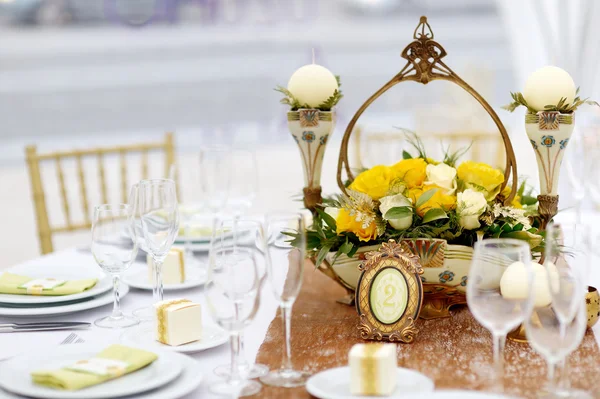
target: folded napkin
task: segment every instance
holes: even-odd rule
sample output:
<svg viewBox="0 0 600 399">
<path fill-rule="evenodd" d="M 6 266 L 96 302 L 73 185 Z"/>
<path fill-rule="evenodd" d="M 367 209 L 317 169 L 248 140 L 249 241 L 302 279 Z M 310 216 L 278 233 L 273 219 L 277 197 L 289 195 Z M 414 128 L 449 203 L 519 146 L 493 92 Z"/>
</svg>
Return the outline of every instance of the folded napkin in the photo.
<svg viewBox="0 0 600 399">
<path fill-rule="evenodd" d="M 145 367 L 153 362 L 157 359 L 157 355 L 151 352 L 115 344 L 107 348 L 98 354 L 92 359 L 82 360 L 72 365 L 56 370 L 45 370 L 35 371 L 31 373 L 32 379 L 34 383 L 51 388 L 62 390 L 74 391 L 105 382 L 133 372 Z"/>
<path fill-rule="evenodd" d="M 0 276 L 0 294 L 34 295 L 55 296 L 68 295 L 80 293 L 89 289 L 95 286 L 98 280 L 96 279 L 72 280 L 57 280 L 47 279 L 34 279 L 29 277 L 17 275 L 9 273 L 5 273 Z"/>
</svg>

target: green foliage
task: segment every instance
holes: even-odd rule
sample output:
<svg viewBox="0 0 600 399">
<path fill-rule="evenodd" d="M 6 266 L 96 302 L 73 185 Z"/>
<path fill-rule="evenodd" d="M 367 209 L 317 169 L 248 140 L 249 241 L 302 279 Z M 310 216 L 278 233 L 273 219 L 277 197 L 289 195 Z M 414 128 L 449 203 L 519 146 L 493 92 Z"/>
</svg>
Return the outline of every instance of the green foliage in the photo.
<svg viewBox="0 0 600 399">
<path fill-rule="evenodd" d="M 564 114 L 568 114 L 576 111 L 578 107 L 584 104 L 600 106 L 596 101 L 589 100 L 588 98 L 582 99 L 578 96 L 570 103 L 568 103 L 566 98 L 561 98 L 558 104 L 552 104 L 544 106 L 544 111 L 557 111 Z M 520 106 L 525 106 L 530 114 L 536 114 L 538 111 L 529 106 L 521 92 L 511 93 L 511 97 L 513 98 L 513 102 L 501 108 L 512 112 Z M 579 93 L 579 87 L 576 92 Z"/>
<path fill-rule="evenodd" d="M 427 157 L 425 148 L 424 144 L 415 132 L 401 127 L 395 127 L 403 132 L 404 132 L 407 141 L 417 152 L 417 156 L 413 157 L 408 151 L 403 151 L 403 159 L 417 158 L 421 158 L 426 159 Z"/>
<path fill-rule="evenodd" d="M 308 109 L 314 108 L 306 104 L 302 104 L 287 88 L 278 85 L 274 90 L 281 93 L 285 96 L 280 101 L 280 103 L 287 105 L 291 108 L 291 111 L 296 111 L 301 108 Z M 319 110 L 325 112 L 330 111 L 336 106 L 343 97 L 342 91 L 338 88 L 342 86 L 341 85 L 340 77 L 336 75 L 336 80 L 338 84 L 338 87 L 330 97 L 322 103 L 315 108 Z"/>
<path fill-rule="evenodd" d="M 384 218 L 388 220 L 393 219 L 397 219 L 412 215 L 413 213 L 413 207 L 409 206 L 404 206 L 400 207 L 394 207 L 388 210 L 384 216 Z"/>
<path fill-rule="evenodd" d="M 473 144 L 472 142 L 468 147 L 463 148 L 454 152 L 450 152 L 450 148 L 449 147 L 444 150 L 444 158 L 443 163 L 455 168 L 458 160 L 470 150 Z"/>
<path fill-rule="evenodd" d="M 441 208 L 433 208 L 429 210 L 428 210 L 423 217 L 422 223 L 426 224 L 436 220 L 445 219 L 449 218 L 448 217 L 447 213 Z"/>
<path fill-rule="evenodd" d="M 433 197 L 438 190 L 437 188 L 435 189 L 431 189 L 426 191 L 417 199 L 415 207 L 418 208 L 423 205 Z"/>
</svg>

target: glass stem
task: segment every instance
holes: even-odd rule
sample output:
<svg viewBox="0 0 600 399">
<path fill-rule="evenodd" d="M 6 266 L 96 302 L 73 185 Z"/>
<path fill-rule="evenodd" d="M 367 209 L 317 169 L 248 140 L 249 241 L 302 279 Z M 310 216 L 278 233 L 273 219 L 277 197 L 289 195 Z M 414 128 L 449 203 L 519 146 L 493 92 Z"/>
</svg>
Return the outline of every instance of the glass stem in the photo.
<svg viewBox="0 0 600 399">
<path fill-rule="evenodd" d="M 493 348 L 494 370 L 494 387 L 497 392 L 502 392 L 504 388 L 504 348 L 506 340 L 506 335 L 504 334 L 493 333 Z"/>
<path fill-rule="evenodd" d="M 249 367 L 249 365 L 246 359 L 245 352 L 244 337 L 243 333 L 239 333 L 239 339 L 240 357 L 238 363 L 240 370 L 243 370 Z"/>
<path fill-rule="evenodd" d="M 557 365 L 558 375 L 558 388 L 563 390 L 567 390 L 570 388 L 570 384 L 568 376 L 568 370 L 567 359 L 566 357 L 559 361 Z"/>
<path fill-rule="evenodd" d="M 159 302 L 163 300 L 163 289 L 162 270 L 162 266 L 163 262 L 161 261 L 154 260 L 154 277 L 153 298 L 155 303 Z"/>
<path fill-rule="evenodd" d="M 114 319 L 118 319 L 123 317 L 122 310 L 121 312 L 120 305 L 120 295 L 119 291 L 120 281 L 120 275 L 116 274 L 114 275 L 113 276 L 113 289 L 114 297 L 112 317 Z"/>
<path fill-rule="evenodd" d="M 550 393 L 555 393 L 557 389 L 556 388 L 556 362 L 551 360 L 547 359 L 547 382 L 546 391 Z"/>
<path fill-rule="evenodd" d="M 235 332 L 231 334 L 230 338 L 231 360 L 231 368 L 228 383 L 232 385 L 239 385 L 243 380 L 239 369 L 240 347 L 240 337 L 239 333 Z"/>
<path fill-rule="evenodd" d="M 283 324 L 283 329 L 285 341 L 285 345 L 283 354 L 282 358 L 282 362 L 281 371 L 292 371 L 293 369 L 291 353 L 291 317 L 292 307 L 288 305 L 281 305 L 282 318 Z"/>
</svg>

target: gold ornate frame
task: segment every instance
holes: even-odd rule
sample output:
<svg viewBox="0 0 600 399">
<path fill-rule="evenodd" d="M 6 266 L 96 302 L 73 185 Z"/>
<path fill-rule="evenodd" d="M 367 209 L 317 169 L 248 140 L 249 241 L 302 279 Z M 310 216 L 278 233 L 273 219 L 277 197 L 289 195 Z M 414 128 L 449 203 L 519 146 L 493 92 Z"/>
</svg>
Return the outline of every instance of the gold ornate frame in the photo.
<svg viewBox="0 0 600 399">
<path fill-rule="evenodd" d="M 419 259 L 416 255 L 412 255 L 408 249 L 403 245 L 391 240 L 387 243 L 383 243 L 379 251 L 367 253 L 367 260 L 360 265 L 361 274 L 356 291 L 356 307 L 360 317 L 359 331 L 362 338 L 372 340 L 411 343 L 419 331 L 415 326 L 415 322 L 419 315 L 423 301 L 423 286 L 420 276 L 423 272 Z M 405 311 L 397 321 L 391 324 L 385 324 L 379 321 L 372 311 L 370 302 L 371 286 L 379 272 L 388 268 L 393 268 L 399 271 L 406 281 L 408 289 L 407 305 Z"/>
<path fill-rule="evenodd" d="M 495 123 L 499 130 L 503 140 L 506 152 L 506 160 L 505 177 L 502 189 L 506 186 L 512 174 L 511 194 L 503 201 L 508 205 L 516 195 L 517 187 L 517 166 L 514 151 L 509 137 L 506 130 L 499 117 L 485 99 L 446 65 L 442 60 L 447 54 L 445 50 L 438 42 L 434 41 L 434 36 L 426 17 L 422 16 L 419 24 L 415 30 L 413 36 L 414 40 L 404 49 L 401 55 L 407 62 L 402 70 L 368 99 L 355 114 L 347 127 L 342 141 L 338 163 L 337 177 L 338 187 L 346 194 L 346 186 L 342 177 L 342 173 L 344 169 L 350 182 L 355 178 L 350 168 L 348 157 L 348 149 L 351 135 L 359 118 L 372 103 L 383 94 L 397 84 L 406 81 L 411 81 L 426 84 L 434 80 L 445 80 L 456 84 L 473 96 L 488 113 Z"/>
</svg>

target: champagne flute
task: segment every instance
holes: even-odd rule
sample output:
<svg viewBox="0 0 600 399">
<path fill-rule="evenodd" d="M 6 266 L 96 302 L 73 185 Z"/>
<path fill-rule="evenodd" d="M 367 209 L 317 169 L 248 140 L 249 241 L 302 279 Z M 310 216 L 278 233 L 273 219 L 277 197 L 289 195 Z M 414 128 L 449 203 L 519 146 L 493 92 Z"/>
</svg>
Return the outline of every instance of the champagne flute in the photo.
<svg viewBox="0 0 600 399">
<path fill-rule="evenodd" d="M 266 244 L 264 230 L 262 223 L 255 220 L 241 219 L 227 219 L 218 221 L 216 225 L 213 246 L 217 248 L 230 247 L 234 257 L 231 261 L 235 261 L 235 255 L 238 248 L 244 248 L 249 249 L 261 255 L 262 262 L 258 262 L 257 267 L 259 277 L 262 283 L 266 277 L 266 266 L 264 260 L 264 256 Z M 266 365 L 258 364 L 249 364 L 244 354 L 244 337 L 241 333 L 237 338 L 239 341 L 241 355 L 238 362 L 239 373 L 247 379 L 254 379 L 265 375 L 270 371 Z M 222 377 L 230 377 L 231 365 L 221 365 L 214 369 L 215 374 Z M 225 256 L 221 256 L 223 261 L 228 261 Z M 232 234 L 235 230 L 236 234 Z"/>
<path fill-rule="evenodd" d="M 208 279 L 204 291 L 209 311 L 215 321 L 230 334 L 231 358 L 230 372 L 225 382 L 221 382 L 211 385 L 209 389 L 215 394 L 226 395 L 231 397 L 250 396 L 260 392 L 261 386 L 258 382 L 246 379 L 240 372 L 239 367 L 240 350 L 239 337 L 245 328 L 254 318 L 258 310 L 261 281 L 259 275 L 257 253 L 251 249 L 234 247 L 229 245 L 214 245 L 209 256 L 209 266 Z M 219 267 L 218 260 L 224 256 L 229 260 Z"/>
<path fill-rule="evenodd" d="M 246 213 L 251 208 L 258 193 L 258 171 L 256 155 L 253 151 L 236 149 L 231 151 L 230 158 L 230 184 L 227 201 L 227 208 L 234 216 L 239 218 Z"/>
<path fill-rule="evenodd" d="M 591 236 L 589 227 L 579 223 L 572 224 L 568 223 L 551 223 L 546 229 L 545 252 L 545 265 L 548 275 L 548 285 L 552 303 L 552 310 L 558 323 L 559 339 L 564 340 L 574 325 L 574 321 L 586 295 L 590 263 Z M 587 393 L 571 388 L 568 379 L 566 356 L 562 356 L 555 366 L 549 359 L 549 385 L 548 390 L 562 397 L 590 397 Z M 554 368 L 558 365 L 560 370 L 558 387 L 554 382 Z"/>
<path fill-rule="evenodd" d="M 569 185 L 569 190 L 572 195 L 575 202 L 575 210 L 577 223 L 581 223 L 581 212 L 582 204 L 585 198 L 586 190 L 586 178 L 588 178 L 587 169 L 588 162 L 583 137 L 576 131 L 572 136 L 569 141 L 565 156 L 565 168 L 567 173 Z"/>
<path fill-rule="evenodd" d="M 539 394 L 539 397 L 548 398 L 571 398 L 592 399 L 590 395 L 583 391 L 559 388 L 556 383 L 556 366 L 578 347 L 582 341 L 587 327 L 587 313 L 583 294 L 579 292 L 569 297 L 573 305 L 569 307 L 575 309 L 575 315 L 569 320 L 562 320 L 554 304 L 534 308 L 525 321 L 525 328 L 528 341 L 532 347 L 546 359 L 548 372 L 546 385 Z M 534 283 L 539 284 L 560 285 L 562 276 L 547 267 L 547 273 L 534 273 L 534 279 L 543 279 L 548 281 Z M 534 290 L 532 296 L 540 295 L 539 290 Z M 566 284 L 571 285 L 571 279 L 567 278 Z M 566 301 L 567 297 L 563 297 L 562 302 Z"/>
<path fill-rule="evenodd" d="M 311 374 L 306 372 L 294 370 L 292 362 L 291 349 L 291 317 L 292 307 L 299 293 L 303 280 L 306 241 L 303 217 L 299 214 L 294 213 L 290 214 L 267 214 L 267 273 L 275 296 L 279 302 L 281 311 L 285 341 L 283 353 L 282 364 L 279 370 L 273 371 L 259 379 L 267 385 L 290 388 L 304 385 Z M 298 249 L 273 238 L 280 237 L 283 232 L 299 232 Z"/>
<path fill-rule="evenodd" d="M 153 257 L 153 299 L 154 303 L 163 301 L 162 265 L 171 248 L 179 230 L 179 215 L 175 182 L 169 179 L 140 180 L 139 187 L 139 201 L 142 229 L 148 253 Z M 149 307 L 136 310 L 134 314 L 138 317 L 145 320 L 153 320 L 153 307 Z"/>
<path fill-rule="evenodd" d="M 200 186 L 204 205 L 211 214 L 219 214 L 226 205 L 229 195 L 231 176 L 231 150 L 226 147 L 203 147 L 200 151 L 199 163 L 200 171 Z"/>
<path fill-rule="evenodd" d="M 503 392 L 504 362 L 504 346 L 507 334 L 522 324 L 532 305 L 530 295 L 532 283 L 532 270 L 530 249 L 527 242 L 513 239 L 490 239 L 476 242 L 468 278 L 467 291 L 467 302 L 470 310 L 476 320 L 491 332 L 493 338 L 494 378 L 494 390 Z M 501 293 L 500 286 L 501 279 L 509 266 L 515 262 L 522 262 L 525 273 L 527 291 L 520 298 L 507 298 Z"/>
<path fill-rule="evenodd" d="M 134 224 L 135 211 L 129 204 L 120 204 L 116 205 L 103 205 L 95 207 L 92 228 L 92 240 L 91 251 L 95 260 L 104 271 L 112 276 L 113 282 L 114 303 L 112 315 L 97 320 L 93 323 L 100 328 L 121 328 L 135 325 L 140 322 L 135 318 L 124 315 L 121 310 L 119 289 L 121 274 L 128 269 L 137 256 L 138 247 Z M 119 237 L 127 238 L 119 241 Z"/>
</svg>

